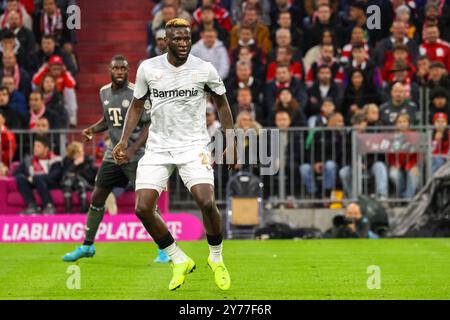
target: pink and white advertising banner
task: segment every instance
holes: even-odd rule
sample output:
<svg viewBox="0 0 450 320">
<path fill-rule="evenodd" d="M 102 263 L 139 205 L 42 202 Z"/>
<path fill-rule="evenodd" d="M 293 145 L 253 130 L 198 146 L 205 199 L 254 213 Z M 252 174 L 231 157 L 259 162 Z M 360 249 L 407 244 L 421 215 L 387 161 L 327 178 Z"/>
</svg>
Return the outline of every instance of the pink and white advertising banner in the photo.
<svg viewBox="0 0 450 320">
<path fill-rule="evenodd" d="M 0 243 L 72 242 L 79 242 L 84 239 L 85 223 L 87 216 L 82 214 L 65 214 L 61 215 L 40 215 L 32 216 L 16 215 L 12 216 L 8 215 L 0 215 Z M 121 214 L 116 216 L 105 215 L 97 233 L 96 241 L 101 242 L 151 241 L 152 240 L 139 220 L 134 214 Z M 181 241 L 200 240 L 203 235 L 203 227 L 202 223 L 196 216 L 185 213 L 177 213 L 175 214 L 164 214 L 163 218 L 166 222 L 171 233 L 176 240 Z"/>
</svg>

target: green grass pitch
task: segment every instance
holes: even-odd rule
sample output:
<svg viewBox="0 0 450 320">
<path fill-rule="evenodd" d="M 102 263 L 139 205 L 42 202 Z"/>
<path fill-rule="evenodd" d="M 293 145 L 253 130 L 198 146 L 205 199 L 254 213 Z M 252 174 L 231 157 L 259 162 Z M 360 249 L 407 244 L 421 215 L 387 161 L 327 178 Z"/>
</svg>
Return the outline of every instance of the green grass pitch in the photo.
<svg viewBox="0 0 450 320">
<path fill-rule="evenodd" d="M 155 244 L 148 243 L 100 243 L 96 244 L 97 254 L 93 259 L 83 259 L 76 263 L 80 268 L 81 289 L 68 289 L 66 283 L 69 276 L 66 269 L 73 264 L 61 262 L 61 256 L 74 248 L 76 244 L 0 244 L 0 299 L 232 299 L 249 299 L 253 300 L 276 299 L 450 299 L 450 239 L 385 239 L 377 240 L 239 241 L 226 241 L 224 245 L 224 257 L 232 278 L 232 289 L 227 292 L 220 292 L 215 286 L 212 274 L 205 264 L 208 252 L 207 241 L 183 242 L 179 245 L 197 262 L 197 270 L 188 277 L 184 285 L 175 292 L 169 292 L 167 288 L 171 275 L 171 268 L 167 265 L 156 264 L 152 262 L 156 252 Z M 368 278 L 373 274 L 367 273 L 367 267 L 377 265 L 380 269 L 381 289 L 367 289 Z"/>
</svg>

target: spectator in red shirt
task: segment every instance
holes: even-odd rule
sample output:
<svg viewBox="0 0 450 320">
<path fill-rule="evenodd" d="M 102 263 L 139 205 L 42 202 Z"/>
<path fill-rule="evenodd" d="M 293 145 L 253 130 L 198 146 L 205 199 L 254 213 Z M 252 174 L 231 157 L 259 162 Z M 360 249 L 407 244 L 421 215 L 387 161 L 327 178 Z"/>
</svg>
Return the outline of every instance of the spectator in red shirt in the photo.
<svg viewBox="0 0 450 320">
<path fill-rule="evenodd" d="M 276 70 L 276 66 L 280 63 L 286 64 L 290 65 L 290 69 L 292 76 L 302 81 L 303 75 L 303 69 L 302 64 L 298 61 L 293 60 L 293 54 L 292 50 L 288 47 L 276 47 L 276 60 L 270 63 L 267 68 L 266 81 L 271 81 L 275 78 Z"/>
<path fill-rule="evenodd" d="M 192 42 L 195 43 L 200 39 L 201 33 L 205 30 L 215 29 L 217 31 L 219 40 L 223 42 L 226 47 L 228 47 L 229 37 L 229 30 L 225 29 L 216 19 L 213 7 L 209 6 L 204 6 L 196 10 L 196 11 L 200 10 L 201 16 L 201 20 L 198 24 L 193 19 L 192 26 Z"/>
<path fill-rule="evenodd" d="M 427 55 L 431 61 L 438 61 L 443 63 L 448 71 L 450 71 L 450 45 L 446 42 L 440 39 L 440 33 L 439 28 L 435 25 L 426 25 L 424 32 L 424 41 L 420 46 L 419 51 L 421 55 Z"/>
<path fill-rule="evenodd" d="M 433 118 L 434 131 L 433 132 L 433 146 L 432 169 L 433 173 L 437 171 L 447 160 L 449 155 L 450 143 L 450 133 L 447 127 L 448 123 L 448 116 L 444 113 L 436 113 Z"/>
<path fill-rule="evenodd" d="M 202 7 L 198 8 L 193 12 L 192 18 L 193 27 L 197 25 L 201 25 L 203 22 L 203 8 L 208 7 L 212 8 L 214 15 L 215 20 L 219 23 L 220 27 L 224 29 L 229 32 L 231 31 L 232 27 L 230 16 L 228 11 L 220 5 L 217 1 L 213 0 L 202 0 Z"/>
<path fill-rule="evenodd" d="M 0 132 L 1 136 L 0 143 L 1 141 L 0 156 L 0 163 L 8 168 L 13 159 L 16 149 L 16 142 L 15 135 L 5 126 L 6 120 L 2 113 L 0 111 Z"/>
<path fill-rule="evenodd" d="M 388 162 L 390 166 L 389 172 L 389 176 L 396 189 L 396 195 L 410 200 L 415 194 L 419 185 L 420 173 L 418 166 L 418 153 L 410 153 L 403 151 L 388 154 Z M 410 120 L 409 115 L 405 113 L 402 113 L 397 116 L 395 123 L 397 133 L 399 134 L 394 138 L 398 140 L 398 144 L 410 143 L 406 141 L 408 135 L 412 136 L 416 133 L 410 130 Z"/>
<path fill-rule="evenodd" d="M 47 64 L 44 64 L 34 76 L 33 79 L 33 86 L 39 87 L 45 75 L 49 74 L 55 79 L 56 85 L 57 90 L 63 94 L 64 98 L 64 104 L 69 114 L 70 124 L 72 126 L 76 126 L 77 120 L 77 104 L 75 90 L 76 82 L 69 71 L 66 70 L 65 66 L 61 57 L 59 56 L 52 56 L 49 60 Z"/>
<path fill-rule="evenodd" d="M 409 48 L 403 44 L 395 45 L 393 52 L 393 59 L 386 62 L 383 67 L 382 74 L 383 81 L 386 83 L 392 83 L 394 76 L 392 71 L 396 63 L 401 62 L 405 64 L 409 67 L 408 76 L 411 80 L 416 71 L 416 67 L 411 63 L 409 52 Z"/>
</svg>

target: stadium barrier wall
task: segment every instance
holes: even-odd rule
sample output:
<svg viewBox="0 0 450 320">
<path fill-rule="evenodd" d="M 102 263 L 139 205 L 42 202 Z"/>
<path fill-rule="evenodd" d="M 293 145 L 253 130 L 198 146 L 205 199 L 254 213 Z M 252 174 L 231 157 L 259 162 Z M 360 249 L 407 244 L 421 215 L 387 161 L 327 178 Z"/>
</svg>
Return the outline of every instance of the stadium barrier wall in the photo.
<svg viewBox="0 0 450 320">
<path fill-rule="evenodd" d="M 36 215 L 32 216 L 22 215 L 16 215 L 0 216 L 0 243 L 22 243 L 53 242 L 80 242 L 84 240 L 86 215 L 79 214 L 71 215 L 62 214 L 60 215 Z M 96 238 L 96 242 L 140 242 L 153 241 L 142 224 L 134 214 L 122 214 L 114 216 L 106 215 L 100 225 Z M 170 214 L 163 214 L 163 218 L 166 222 L 171 233 L 176 240 L 181 241 L 187 241 L 200 240 L 203 236 L 203 224 L 196 216 L 186 213 L 172 213 Z"/>
</svg>

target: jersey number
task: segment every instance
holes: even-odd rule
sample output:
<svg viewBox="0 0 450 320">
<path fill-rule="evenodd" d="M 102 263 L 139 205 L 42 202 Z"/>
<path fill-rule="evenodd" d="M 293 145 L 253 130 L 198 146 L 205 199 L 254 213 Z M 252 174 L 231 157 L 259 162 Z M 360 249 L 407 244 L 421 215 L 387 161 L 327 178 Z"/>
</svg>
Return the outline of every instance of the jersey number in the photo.
<svg viewBox="0 0 450 320">
<path fill-rule="evenodd" d="M 113 122 L 113 126 L 120 126 L 122 125 L 121 120 L 122 122 L 123 118 L 121 114 L 121 108 L 108 108 L 109 119 Z"/>
</svg>

